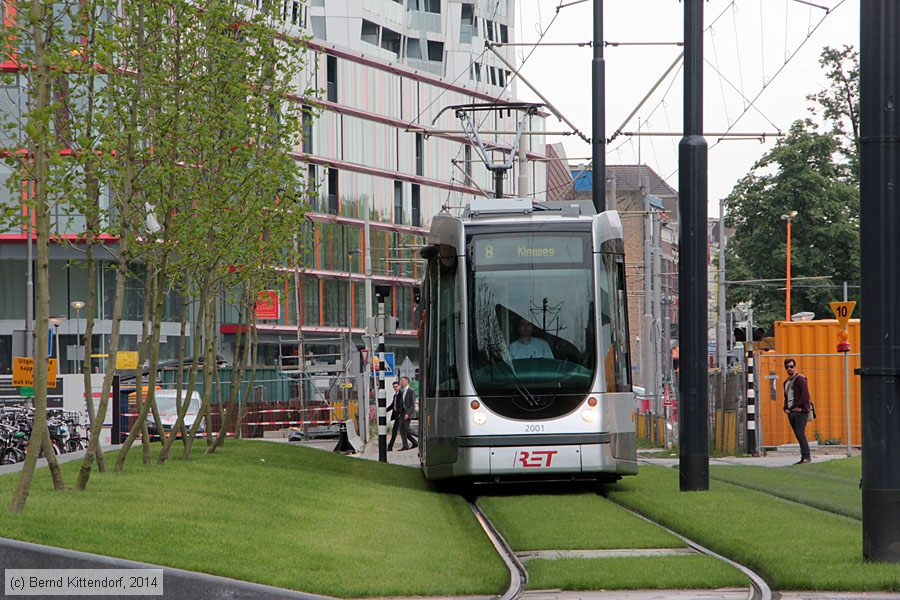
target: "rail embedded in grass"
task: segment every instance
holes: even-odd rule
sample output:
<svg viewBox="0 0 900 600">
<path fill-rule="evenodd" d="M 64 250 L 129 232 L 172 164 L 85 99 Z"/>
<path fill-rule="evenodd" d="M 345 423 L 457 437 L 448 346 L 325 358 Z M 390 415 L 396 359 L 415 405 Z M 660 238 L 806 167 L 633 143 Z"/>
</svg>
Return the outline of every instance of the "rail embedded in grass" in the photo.
<svg viewBox="0 0 900 600">
<path fill-rule="evenodd" d="M 540 550 L 636 548 L 669 548 L 686 547 L 679 539 L 631 515 L 614 504 L 604 500 L 591 493 L 578 494 L 511 496 L 483 496 L 479 498 L 479 504 L 515 551 Z"/>
<path fill-rule="evenodd" d="M 639 477 L 629 479 L 609 488 L 608 497 L 737 562 L 747 566 L 764 577 L 773 589 L 786 590 L 877 591 L 900 591 L 900 564 L 865 563 L 862 558 L 862 534 L 860 521 L 826 512 L 759 492 L 713 480 L 709 491 L 684 493 L 679 491 L 678 470 L 644 465 Z"/>
<path fill-rule="evenodd" d="M 729 587 L 747 587 L 747 579 L 745 575 L 730 565 L 712 557 L 698 554 L 694 555 L 654 557 L 628 557 L 585 559 L 530 560 L 527 564 L 529 573 L 528 590 L 561 589 L 577 591 L 605 589 L 709 589 Z"/>
<path fill-rule="evenodd" d="M 861 520 L 862 516 L 862 500 L 858 477 L 854 480 L 831 476 L 822 472 L 792 467 L 774 468 L 742 465 L 740 466 L 712 466 L 709 473 L 712 478 L 762 492 L 830 512 Z"/>
<path fill-rule="evenodd" d="M 139 453 L 132 453 L 123 473 L 93 474 L 88 491 L 55 493 L 45 469 L 38 472 L 26 510 L 20 514 L 0 513 L 0 535 L 7 537 L 332 596 L 347 597 L 453 595 L 493 595 L 505 589 L 507 571 L 461 497 L 434 493 L 416 470 L 281 444 L 230 440 L 217 454 L 205 455 L 202 447 L 191 461 L 173 460 L 163 466 L 142 466 Z M 0 476 L 0 497 L 9 498 L 18 475 Z M 62 465 L 68 482 L 72 482 L 78 463 Z"/>
</svg>

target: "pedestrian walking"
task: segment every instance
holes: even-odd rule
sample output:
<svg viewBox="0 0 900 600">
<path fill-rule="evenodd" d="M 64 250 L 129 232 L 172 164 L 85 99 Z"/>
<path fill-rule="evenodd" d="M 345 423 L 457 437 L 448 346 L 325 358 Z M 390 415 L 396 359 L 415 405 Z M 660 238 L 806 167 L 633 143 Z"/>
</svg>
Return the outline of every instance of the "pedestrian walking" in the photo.
<svg viewBox="0 0 900 600">
<path fill-rule="evenodd" d="M 410 386 L 410 379 L 404 375 L 401 379 L 401 392 L 403 400 L 403 422 L 402 427 L 405 431 L 406 435 L 404 439 L 408 439 L 411 444 L 411 448 L 416 448 L 418 445 L 416 436 L 412 433 L 411 422 L 416 417 L 415 404 L 415 393 Z M 408 449 L 404 441 L 404 450 Z"/>
<path fill-rule="evenodd" d="M 783 363 L 788 376 L 784 384 L 784 411 L 788 416 L 791 427 L 800 446 L 801 458 L 796 464 L 811 463 L 810 451 L 805 431 L 810 411 L 811 401 L 808 386 L 808 379 L 797 371 L 796 362 L 793 358 L 786 358 Z"/>
<path fill-rule="evenodd" d="M 403 450 L 409 449 L 407 434 L 406 421 L 404 418 L 404 403 L 402 390 L 399 382 L 395 381 L 392 385 L 394 393 L 392 402 L 386 411 L 392 413 L 393 422 L 392 435 L 387 447 L 388 451 L 392 451 L 399 431 L 401 437 Z"/>
</svg>

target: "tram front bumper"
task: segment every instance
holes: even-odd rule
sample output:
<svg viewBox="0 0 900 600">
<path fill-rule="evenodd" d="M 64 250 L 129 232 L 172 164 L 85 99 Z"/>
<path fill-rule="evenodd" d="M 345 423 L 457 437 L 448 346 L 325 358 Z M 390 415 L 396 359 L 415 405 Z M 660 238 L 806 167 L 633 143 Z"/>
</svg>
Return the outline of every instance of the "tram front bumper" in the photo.
<svg viewBox="0 0 900 600">
<path fill-rule="evenodd" d="M 538 476 L 548 474 L 591 474 L 625 472 L 631 472 L 630 468 L 616 459 L 612 455 L 610 443 L 593 444 L 516 446 L 475 446 L 459 447 L 458 459 L 455 466 L 456 475 L 467 476 Z"/>
</svg>

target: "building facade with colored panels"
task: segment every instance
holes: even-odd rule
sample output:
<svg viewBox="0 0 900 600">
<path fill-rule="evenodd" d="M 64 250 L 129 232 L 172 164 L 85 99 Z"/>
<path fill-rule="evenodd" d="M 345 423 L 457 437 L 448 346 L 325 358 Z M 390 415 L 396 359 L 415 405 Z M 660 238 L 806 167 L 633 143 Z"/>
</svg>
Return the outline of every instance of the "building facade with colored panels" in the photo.
<svg viewBox="0 0 900 600">
<path fill-rule="evenodd" d="M 414 249 L 424 242 L 431 217 L 441 210 L 461 211 L 468 199 L 493 189 L 492 174 L 484 167 L 452 110 L 440 112 L 450 105 L 515 100 L 516 86 L 508 66 L 485 47 L 485 41 L 514 42 L 515 0 L 283 0 L 282 29 L 285 36 L 309 38 L 305 69 L 295 75 L 297 95 L 289 100 L 303 106 L 304 136 L 293 154 L 317 192 L 310 196 L 307 225 L 299 234 L 306 258 L 278 292 L 280 307 L 277 319 L 259 320 L 260 362 L 274 365 L 284 340 L 296 339 L 298 324 L 306 341 L 343 335 L 349 324 L 358 343 L 365 327 L 366 299 L 365 257 L 368 252 L 372 263 L 371 284 L 392 286 L 385 310 L 399 318 L 398 333 L 389 343 L 415 356 L 414 287 L 421 274 Z M 79 320 L 69 304 L 86 298 L 86 275 L 79 261 L 84 256 L 76 246 L 54 245 L 51 249 L 51 313 L 68 317 L 61 327 L 61 372 L 73 372 L 78 335 L 84 333 L 84 310 Z M 6 370 L 25 329 L 25 233 L 20 231 L 0 231 L 0 280 L 23 283 L 0 288 L 0 373 Z M 528 189 L 518 190 L 518 162 L 506 177 L 505 193 L 543 199 L 546 182 L 543 136 L 526 136 Z M 94 348 L 107 352 L 114 277 L 103 265 L 97 267 L 98 308 Z M 140 265 L 128 290 L 121 349 L 135 349 L 140 332 L 139 314 L 143 301 Z M 182 302 L 175 296 L 167 301 L 167 319 L 162 328 L 161 358 L 176 357 Z M 219 303 L 220 341 L 217 352 L 230 360 L 238 312 L 224 300 Z M 54 219 L 53 232 L 74 238 L 83 230 L 83 219 L 61 214 Z M 499 112 L 480 125 L 486 131 L 515 131 L 515 115 Z M 7 86 L 0 110 L 23 111 L 24 93 L 15 86 Z M 498 144 L 510 144 L 513 135 L 484 134 L 485 147 L 499 157 Z M 17 201 L 4 185 L 10 171 L 0 165 L 0 203 L 14 205 Z M 524 127 L 530 132 L 544 131 L 544 116 L 534 116 Z M 513 65 L 516 59 L 511 47 L 496 50 Z M 363 238 L 366 220 L 370 223 L 369 242 Z M 109 205 L 108 194 L 101 193 L 101 204 Z M 256 8 L 251 0 L 244 2 L 248 10 Z"/>
</svg>

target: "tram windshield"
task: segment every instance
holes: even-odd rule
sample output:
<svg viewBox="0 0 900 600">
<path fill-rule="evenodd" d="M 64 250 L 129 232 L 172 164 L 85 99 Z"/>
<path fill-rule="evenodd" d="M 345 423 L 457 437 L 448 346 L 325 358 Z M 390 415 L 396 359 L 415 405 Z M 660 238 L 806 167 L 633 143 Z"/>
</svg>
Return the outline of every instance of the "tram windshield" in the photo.
<svg viewBox="0 0 900 600">
<path fill-rule="evenodd" d="M 591 240 L 586 232 L 518 232 L 514 234 L 474 235 L 469 238 L 470 367 L 476 392 L 491 409 L 511 418 L 550 418 L 570 412 L 582 401 L 592 382 L 596 360 L 594 322 L 594 279 L 592 265 Z"/>
</svg>

